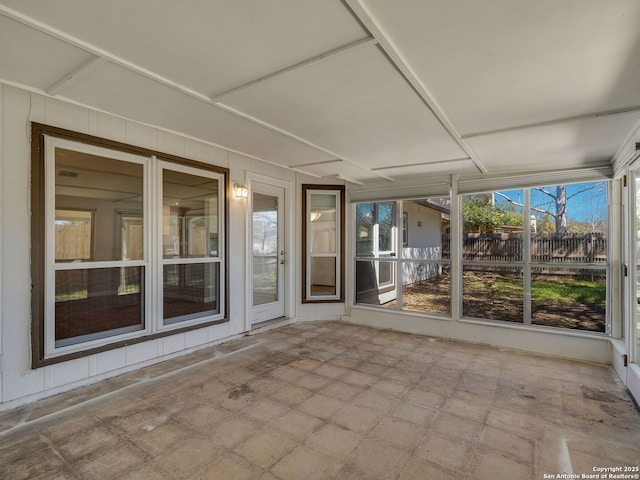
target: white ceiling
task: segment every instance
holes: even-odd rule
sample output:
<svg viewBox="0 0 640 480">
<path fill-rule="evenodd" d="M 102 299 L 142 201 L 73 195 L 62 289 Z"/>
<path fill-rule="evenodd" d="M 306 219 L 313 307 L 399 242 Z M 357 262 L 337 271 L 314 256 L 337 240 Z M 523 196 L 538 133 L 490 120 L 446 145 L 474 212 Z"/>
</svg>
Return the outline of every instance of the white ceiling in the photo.
<svg viewBox="0 0 640 480">
<path fill-rule="evenodd" d="M 636 0 L 446 0 L 191 0 L 179 3 L 172 0 L 0 0 L 0 81 L 25 86 L 135 120 L 190 135 L 251 156 L 319 177 L 336 177 L 359 182 L 400 181 L 410 177 L 456 173 L 471 175 L 607 165 L 640 118 L 640 3 Z"/>
</svg>

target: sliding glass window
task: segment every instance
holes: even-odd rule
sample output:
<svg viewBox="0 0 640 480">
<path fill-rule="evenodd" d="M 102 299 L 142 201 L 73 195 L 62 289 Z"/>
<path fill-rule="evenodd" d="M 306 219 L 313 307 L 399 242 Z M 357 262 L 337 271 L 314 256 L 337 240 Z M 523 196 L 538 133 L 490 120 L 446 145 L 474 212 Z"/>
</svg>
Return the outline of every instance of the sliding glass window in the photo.
<svg viewBox="0 0 640 480">
<path fill-rule="evenodd" d="M 225 320 L 224 297 L 225 259 L 224 225 L 226 170 L 199 164 L 185 159 L 159 160 L 154 152 L 34 123 L 33 134 L 34 154 L 32 160 L 32 276 L 34 283 L 32 298 L 32 364 L 38 366 L 130 343 L 169 329 L 189 328 Z"/>
</svg>

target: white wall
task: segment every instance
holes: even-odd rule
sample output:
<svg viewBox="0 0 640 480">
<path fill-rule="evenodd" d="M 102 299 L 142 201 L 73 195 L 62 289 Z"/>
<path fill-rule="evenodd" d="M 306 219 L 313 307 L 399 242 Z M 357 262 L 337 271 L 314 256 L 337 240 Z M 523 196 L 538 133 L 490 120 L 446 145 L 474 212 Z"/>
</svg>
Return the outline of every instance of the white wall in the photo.
<svg viewBox="0 0 640 480">
<path fill-rule="evenodd" d="M 0 410 L 2 410 L 128 371 L 243 334 L 247 330 L 245 293 L 247 286 L 245 271 L 246 251 L 246 201 L 229 195 L 229 303 L 228 308 L 229 322 L 188 332 L 157 339 L 33 370 L 30 357 L 30 241 L 30 121 L 38 122 L 176 155 L 229 169 L 231 182 L 245 182 L 248 171 L 295 183 L 297 178 L 294 172 L 246 157 L 200 141 L 16 88 L 0 84 L 0 146 L 0 226 Z M 323 308 L 321 304 L 302 308 L 305 319 L 339 318 L 344 312 L 344 305 Z M 300 295 L 296 295 L 292 315 L 296 317 L 300 308 Z M 296 257 L 292 271 L 300 271 Z M 303 179 L 310 183 L 320 183 L 315 179 Z"/>
</svg>

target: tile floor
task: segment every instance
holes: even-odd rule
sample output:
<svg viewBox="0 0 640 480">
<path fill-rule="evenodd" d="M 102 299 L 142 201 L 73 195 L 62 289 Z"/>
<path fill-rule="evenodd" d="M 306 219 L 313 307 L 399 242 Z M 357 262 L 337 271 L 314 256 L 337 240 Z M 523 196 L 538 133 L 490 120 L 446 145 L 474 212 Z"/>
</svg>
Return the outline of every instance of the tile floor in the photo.
<svg viewBox="0 0 640 480">
<path fill-rule="evenodd" d="M 205 350 L 0 414 L 0 479 L 219 479 L 223 480 L 414 479 L 541 479 L 564 473 L 594 474 L 594 467 L 640 467 L 640 414 L 611 368 L 335 322 L 316 322 L 288 326 Z"/>
</svg>

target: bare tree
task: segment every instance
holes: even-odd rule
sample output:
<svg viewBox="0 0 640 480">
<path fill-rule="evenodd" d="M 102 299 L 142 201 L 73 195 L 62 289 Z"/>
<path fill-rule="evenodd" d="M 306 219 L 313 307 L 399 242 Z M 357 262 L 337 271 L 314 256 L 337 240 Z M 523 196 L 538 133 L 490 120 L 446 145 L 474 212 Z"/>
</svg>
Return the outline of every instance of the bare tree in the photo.
<svg viewBox="0 0 640 480">
<path fill-rule="evenodd" d="M 535 187 L 536 190 L 550 198 L 549 202 L 536 206 L 531 206 L 531 210 L 540 213 L 549 215 L 555 219 L 556 234 L 566 234 L 568 225 L 567 212 L 567 203 L 570 199 L 588 191 L 602 188 L 602 182 L 593 182 L 567 196 L 567 184 L 557 185 L 554 190 L 549 190 L 544 187 Z M 512 204 L 523 207 L 524 205 L 499 192 L 493 192 L 497 195 L 505 199 Z M 553 209 L 545 208 L 546 206 L 553 207 Z"/>
</svg>

